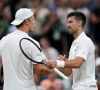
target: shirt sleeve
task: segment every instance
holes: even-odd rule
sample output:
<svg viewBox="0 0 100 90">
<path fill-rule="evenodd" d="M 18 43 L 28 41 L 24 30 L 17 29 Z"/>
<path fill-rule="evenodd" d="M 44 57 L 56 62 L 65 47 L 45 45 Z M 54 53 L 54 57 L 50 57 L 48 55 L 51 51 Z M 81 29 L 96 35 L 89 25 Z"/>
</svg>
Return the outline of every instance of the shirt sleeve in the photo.
<svg viewBox="0 0 100 90">
<path fill-rule="evenodd" d="M 91 42 L 87 40 L 82 40 L 84 41 L 79 42 L 78 47 L 77 54 L 76 52 L 76 57 L 79 57 L 77 56 L 84 58 L 84 60 L 87 60 L 87 57 L 89 53 L 91 48 L 91 44 L 93 44 Z"/>
</svg>

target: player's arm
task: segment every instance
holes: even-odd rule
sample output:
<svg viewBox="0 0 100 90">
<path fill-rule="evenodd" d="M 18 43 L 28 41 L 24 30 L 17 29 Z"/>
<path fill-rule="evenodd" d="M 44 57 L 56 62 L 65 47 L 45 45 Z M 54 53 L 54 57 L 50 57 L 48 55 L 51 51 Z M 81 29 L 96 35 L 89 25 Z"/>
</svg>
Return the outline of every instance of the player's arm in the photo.
<svg viewBox="0 0 100 90">
<path fill-rule="evenodd" d="M 67 58 L 64 59 L 63 57 L 59 57 L 59 60 L 64 60 L 65 61 L 64 66 L 64 68 L 58 68 L 61 72 L 67 76 L 69 76 L 72 72 L 72 68 L 79 68 L 82 64 L 84 62 L 84 58 L 80 57 L 76 57 L 75 59 L 71 60 L 67 60 Z"/>
<path fill-rule="evenodd" d="M 61 72 L 67 76 L 71 75 L 72 71 L 72 68 L 58 68 Z M 56 59 L 59 60 L 67 61 L 67 59 L 65 57 L 66 55 L 63 56 L 61 55 Z"/>
<path fill-rule="evenodd" d="M 58 68 L 64 75 L 69 76 L 70 76 L 72 72 L 72 68 Z"/>
<path fill-rule="evenodd" d="M 76 54 L 76 58 L 71 60 L 64 61 L 60 61 L 58 60 L 54 61 L 52 60 L 45 63 L 44 65 L 49 68 L 59 67 L 66 68 L 79 68 L 82 64 L 83 62 L 87 60 L 87 57 L 90 51 L 90 50 L 94 50 L 95 49 L 90 47 L 93 46 L 90 44 L 93 44 L 89 42 L 91 41 L 86 41 L 84 38 L 85 41 L 84 42 L 87 42 L 84 44 L 85 43 L 80 43 L 78 47 L 78 50 Z M 82 42 L 83 42 L 83 41 L 82 41 Z"/>
<path fill-rule="evenodd" d="M 68 68 L 79 68 L 82 64 L 84 61 L 85 60 L 81 57 L 76 57 L 76 58 L 72 60 L 62 61 L 58 60 L 54 61 L 55 60 L 50 60 L 43 65 L 46 66 L 46 67 L 51 69 L 52 68 L 57 67 L 66 68 L 68 69 L 63 69 L 67 71 L 71 69 Z M 67 73 L 67 72 L 66 71 L 66 73 Z"/>
<path fill-rule="evenodd" d="M 84 58 L 80 57 L 76 57 L 75 59 L 71 60 L 69 60 L 65 61 L 65 66 L 63 67 L 68 68 L 80 68 L 80 67 L 84 61 Z"/>
<path fill-rule="evenodd" d="M 54 72 L 54 70 L 53 69 L 49 69 L 45 67 L 41 64 L 34 64 L 33 66 L 35 70 L 35 72 L 36 72 L 38 76 L 45 76 L 50 74 Z"/>
<path fill-rule="evenodd" d="M 42 65 L 44 64 L 40 64 L 32 62 L 33 66 L 34 70 L 35 68 L 35 72 L 36 72 L 38 76 L 45 76 L 50 74 L 55 71 L 52 70 L 54 69 L 50 69 L 44 66 Z M 33 56 L 33 60 L 38 61 L 42 61 L 43 60 L 42 55 L 42 53 L 38 52 L 36 54 L 32 54 L 35 56 Z"/>
<path fill-rule="evenodd" d="M 50 74 L 54 72 L 54 70 L 53 69 L 49 69 L 44 66 L 42 65 L 44 64 L 33 64 L 35 70 L 39 77 L 40 76 L 45 76 Z M 43 53 L 42 51 L 41 56 L 42 54 L 42 58 L 39 58 L 39 55 L 38 58 L 39 59 L 47 60 L 47 59 Z M 45 62 L 45 61 L 44 60 L 44 62 Z"/>
</svg>

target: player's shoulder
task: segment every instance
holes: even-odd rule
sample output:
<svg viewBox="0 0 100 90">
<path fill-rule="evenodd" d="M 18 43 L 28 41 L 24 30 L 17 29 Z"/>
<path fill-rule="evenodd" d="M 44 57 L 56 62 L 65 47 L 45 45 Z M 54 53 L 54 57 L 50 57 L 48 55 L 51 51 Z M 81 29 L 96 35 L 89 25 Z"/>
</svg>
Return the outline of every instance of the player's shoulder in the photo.
<svg viewBox="0 0 100 90">
<path fill-rule="evenodd" d="M 6 35 L 5 35 L 2 39 L 6 38 L 5 39 L 10 37 L 14 35 L 15 31 Z"/>
<path fill-rule="evenodd" d="M 2 46 L 7 45 L 5 44 L 9 41 L 8 38 L 9 40 L 9 35 L 7 35 L 3 37 L 0 41 L 0 46 Z"/>
<path fill-rule="evenodd" d="M 90 48 L 91 46 L 94 47 L 94 44 L 90 37 L 89 38 L 86 34 L 80 41 L 80 42 L 89 46 Z"/>
<path fill-rule="evenodd" d="M 39 42 L 33 38 L 29 36 L 27 37 L 32 40 L 34 43 L 39 44 Z"/>
<path fill-rule="evenodd" d="M 2 41 L 4 41 L 8 39 L 9 35 L 4 36 L 1 40 Z"/>
<path fill-rule="evenodd" d="M 26 38 L 28 38 L 34 42 L 34 43 L 40 47 L 40 45 L 38 41 L 33 38 L 29 36 Z M 33 46 L 33 45 L 30 41 L 31 44 L 29 45 Z"/>
<path fill-rule="evenodd" d="M 93 42 L 90 37 L 89 38 L 86 34 L 85 37 L 83 37 L 81 41 L 84 41 L 86 43 L 91 43 L 92 45 Z"/>
</svg>

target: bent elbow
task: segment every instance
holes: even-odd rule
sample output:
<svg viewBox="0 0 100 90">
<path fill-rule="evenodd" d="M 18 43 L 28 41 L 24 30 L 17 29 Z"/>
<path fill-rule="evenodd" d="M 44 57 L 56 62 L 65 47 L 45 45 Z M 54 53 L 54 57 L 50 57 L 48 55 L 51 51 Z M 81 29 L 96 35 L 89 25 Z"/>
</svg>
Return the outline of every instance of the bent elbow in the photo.
<svg viewBox="0 0 100 90">
<path fill-rule="evenodd" d="M 68 75 L 69 77 L 72 73 L 72 70 Z"/>
<path fill-rule="evenodd" d="M 80 66 L 75 67 L 78 68 L 80 68 Z"/>
<path fill-rule="evenodd" d="M 76 66 L 76 68 L 80 68 L 81 66 L 81 64 L 77 63 Z"/>
<path fill-rule="evenodd" d="M 69 76 L 72 74 L 71 72 L 64 75 Z"/>
</svg>

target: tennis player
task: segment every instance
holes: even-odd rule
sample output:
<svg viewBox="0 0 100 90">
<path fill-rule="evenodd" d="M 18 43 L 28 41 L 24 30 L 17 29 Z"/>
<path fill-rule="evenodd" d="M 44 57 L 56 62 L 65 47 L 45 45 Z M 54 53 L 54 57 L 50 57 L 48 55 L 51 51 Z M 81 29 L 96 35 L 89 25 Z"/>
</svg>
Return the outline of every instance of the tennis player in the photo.
<svg viewBox="0 0 100 90">
<path fill-rule="evenodd" d="M 33 30 L 33 29 L 35 25 L 34 17 L 34 13 L 30 10 L 32 9 L 22 8 L 16 12 L 15 19 L 11 24 L 15 25 L 17 28 L 17 30 L 10 34 L 4 37 L 3 38 L 0 42 L 0 53 L 1 57 L 0 62 L 2 61 L 3 65 L 4 73 L 4 89 L 2 90 L 36 90 L 36 86 L 34 82 L 33 75 L 33 68 L 39 76 L 47 75 L 53 72 L 53 70 L 51 70 L 45 67 L 41 64 L 38 64 L 31 61 L 24 56 L 20 49 L 19 45 L 19 41 L 23 38 L 28 38 L 32 40 L 34 42 L 40 47 L 39 43 L 35 40 L 28 36 L 28 32 Z M 41 59 L 44 59 L 44 56 L 38 49 L 34 44 L 28 41 L 23 41 L 22 44 L 23 49 L 24 49 L 27 54 L 28 55 L 34 60 L 39 62 L 43 60 Z M 0 63 L 0 68 L 2 64 Z"/>
<path fill-rule="evenodd" d="M 94 45 L 90 38 L 86 36 L 86 34 L 84 32 L 83 28 L 85 24 L 86 20 L 86 18 L 84 14 L 80 12 L 72 12 L 68 14 L 67 19 L 68 17 L 67 27 L 69 31 L 69 33 L 73 35 L 75 39 L 72 44 L 70 50 L 69 54 L 69 58 L 64 58 L 64 59 L 60 61 L 58 60 L 54 61 L 52 60 L 45 63 L 44 65 L 49 68 L 59 67 L 63 69 L 60 69 L 64 74 L 68 76 L 69 75 L 72 73 L 73 75 L 73 84 L 72 89 L 75 90 L 98 90 L 96 83 L 95 76 L 95 54 L 94 56 L 95 49 Z M 64 56 L 59 57 L 61 58 Z M 67 61 L 64 61 L 65 60 Z"/>
</svg>

